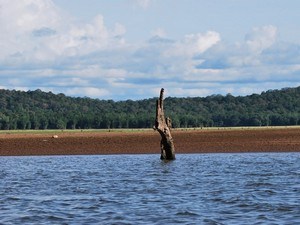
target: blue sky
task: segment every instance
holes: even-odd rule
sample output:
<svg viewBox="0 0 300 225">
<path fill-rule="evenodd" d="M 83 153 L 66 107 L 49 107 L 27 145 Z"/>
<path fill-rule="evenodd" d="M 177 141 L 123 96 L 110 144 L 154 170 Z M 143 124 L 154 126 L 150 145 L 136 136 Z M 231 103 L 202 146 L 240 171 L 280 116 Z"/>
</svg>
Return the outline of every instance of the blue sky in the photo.
<svg viewBox="0 0 300 225">
<path fill-rule="evenodd" d="M 56 93 L 64 93 L 70 96 L 85 96 L 94 98 L 119 100 L 151 98 L 157 96 L 161 87 L 166 88 L 166 95 L 182 97 L 221 94 L 246 95 L 263 91 L 288 87 L 300 86 L 300 1 L 295 0 L 173 0 L 20 0 L 0 0 L 0 89 L 32 90 L 39 89 Z"/>
</svg>

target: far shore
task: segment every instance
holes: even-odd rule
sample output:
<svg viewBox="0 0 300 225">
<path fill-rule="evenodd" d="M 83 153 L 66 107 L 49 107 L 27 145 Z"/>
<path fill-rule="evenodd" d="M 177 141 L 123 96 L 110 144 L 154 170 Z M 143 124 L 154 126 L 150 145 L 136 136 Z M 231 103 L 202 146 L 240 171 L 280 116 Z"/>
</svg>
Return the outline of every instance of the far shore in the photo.
<svg viewBox="0 0 300 225">
<path fill-rule="evenodd" d="M 160 154 L 160 137 L 157 131 L 150 129 L 112 129 L 110 130 L 46 130 L 42 131 L 38 130 L 12 130 L 0 131 L 0 156 L 15 156 L 38 155 L 67 155 L 114 154 Z M 254 152 L 300 152 L 300 126 L 293 126 L 289 127 L 248 127 L 218 128 L 190 128 L 172 129 L 172 135 L 174 140 L 176 153 L 231 153 Z"/>
</svg>

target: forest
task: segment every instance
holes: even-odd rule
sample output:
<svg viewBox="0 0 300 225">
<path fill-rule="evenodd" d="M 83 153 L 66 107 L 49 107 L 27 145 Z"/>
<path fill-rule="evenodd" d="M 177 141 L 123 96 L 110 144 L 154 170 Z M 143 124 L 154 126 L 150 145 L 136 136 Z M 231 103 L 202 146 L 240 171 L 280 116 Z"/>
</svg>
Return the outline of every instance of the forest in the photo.
<svg viewBox="0 0 300 225">
<path fill-rule="evenodd" d="M 40 90 L 28 91 L 5 90 L 0 89 L 0 130 L 31 129 L 102 129 L 125 128 L 152 128 L 155 120 L 156 98 L 133 101 L 134 100 L 118 101 L 93 99 L 89 98 L 69 97 L 62 94 L 54 94 L 50 92 L 44 92 Z M 172 119 L 173 128 L 201 127 L 224 127 L 247 126 L 275 126 L 296 125 L 300 125 L 300 87 L 294 88 L 286 88 L 279 90 L 269 90 L 258 94 L 254 94 L 246 96 L 218 95 L 213 95 L 205 97 L 188 97 L 184 98 L 168 97 L 165 100 L 165 114 Z"/>
</svg>

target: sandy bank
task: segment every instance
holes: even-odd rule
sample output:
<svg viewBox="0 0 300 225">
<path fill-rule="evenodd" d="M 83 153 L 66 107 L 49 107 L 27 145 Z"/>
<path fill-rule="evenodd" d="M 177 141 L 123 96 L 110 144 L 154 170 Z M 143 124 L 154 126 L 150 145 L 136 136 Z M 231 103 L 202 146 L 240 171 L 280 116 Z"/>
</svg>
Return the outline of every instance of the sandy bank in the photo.
<svg viewBox="0 0 300 225">
<path fill-rule="evenodd" d="M 148 153 L 160 154 L 160 137 L 158 133 L 152 130 L 144 131 L 118 132 L 98 131 L 88 132 L 90 131 L 78 132 L 58 131 L 54 133 L 44 132 L 22 132 L 18 133 L 12 132 L 4 132 L 0 133 L 0 156 L 31 155 L 53 155 L 110 154 L 150 154 Z M 175 142 L 176 153 L 215 153 L 238 152 L 300 152 L 300 127 L 295 128 L 237 129 L 179 130 L 173 130 L 172 134 Z M 59 138 L 52 138 L 55 133 Z"/>
</svg>

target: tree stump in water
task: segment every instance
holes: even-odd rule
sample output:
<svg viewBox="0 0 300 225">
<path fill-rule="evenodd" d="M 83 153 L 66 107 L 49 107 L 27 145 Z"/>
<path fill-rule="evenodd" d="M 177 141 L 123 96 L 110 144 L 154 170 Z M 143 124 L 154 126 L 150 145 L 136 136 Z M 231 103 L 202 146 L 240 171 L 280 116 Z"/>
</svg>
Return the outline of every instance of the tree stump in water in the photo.
<svg viewBox="0 0 300 225">
<path fill-rule="evenodd" d="M 161 137 L 161 144 L 160 142 L 161 148 L 161 159 L 164 160 L 174 160 L 175 158 L 175 149 L 172 136 L 170 131 L 171 125 L 171 120 L 169 117 L 165 118 L 164 114 L 163 103 L 163 99 L 164 89 L 162 88 L 160 92 L 160 96 L 158 100 L 157 99 L 156 110 L 156 114 L 155 129 L 160 133 Z"/>
</svg>

